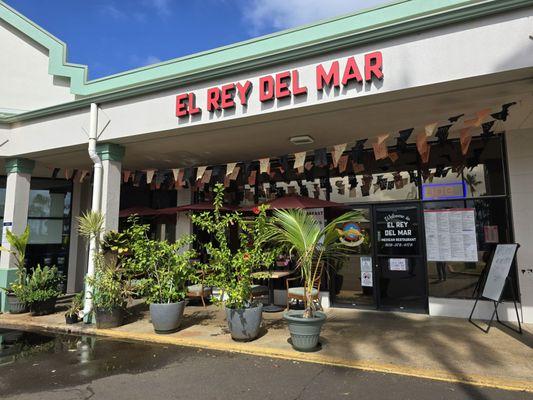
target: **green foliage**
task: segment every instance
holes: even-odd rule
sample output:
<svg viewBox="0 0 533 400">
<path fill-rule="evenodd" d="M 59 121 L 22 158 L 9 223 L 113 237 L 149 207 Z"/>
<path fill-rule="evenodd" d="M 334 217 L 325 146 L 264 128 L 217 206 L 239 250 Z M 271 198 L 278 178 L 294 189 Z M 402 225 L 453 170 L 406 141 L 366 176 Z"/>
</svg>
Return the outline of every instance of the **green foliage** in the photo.
<svg viewBox="0 0 533 400">
<path fill-rule="evenodd" d="M 279 251 L 268 246 L 266 233 L 267 225 L 266 207 L 259 207 L 257 218 L 251 221 L 245 220 L 239 212 L 221 213 L 224 194 L 223 184 L 217 184 L 215 188 L 214 211 L 204 212 L 192 216 L 192 221 L 197 227 L 211 235 L 214 239 L 213 241 L 203 244 L 209 257 L 208 263 L 202 266 L 207 275 L 210 284 L 220 288 L 226 297 L 225 303 L 228 308 L 244 308 L 250 306 L 252 297 L 251 289 L 252 281 L 252 273 L 254 269 L 267 268 L 272 265 Z M 240 229 L 237 249 L 232 251 L 228 242 L 228 229 L 234 225 Z"/>
<path fill-rule="evenodd" d="M 22 294 L 27 276 L 25 267 L 26 249 L 29 242 L 30 230 L 28 225 L 21 235 L 17 235 L 6 229 L 6 240 L 10 245 L 11 249 L 0 246 L 0 251 L 9 252 L 15 257 L 15 265 L 17 268 L 17 281 L 11 285 L 12 286 L 7 290 L 14 293 L 18 292 Z"/>
<path fill-rule="evenodd" d="M 68 309 L 65 313 L 65 316 L 70 317 L 72 317 L 79 314 L 83 307 L 84 293 L 82 292 L 78 292 L 73 298 L 71 304 Z"/>
<path fill-rule="evenodd" d="M 304 303 L 305 307 L 304 317 L 312 318 L 315 310 L 315 306 L 312 297 L 313 284 L 322 273 L 325 266 L 332 266 L 346 255 L 351 250 L 339 240 L 337 227 L 347 222 L 359 222 L 366 221 L 360 211 L 350 211 L 335 219 L 322 229 L 314 217 L 303 210 L 275 210 L 266 238 L 273 240 L 276 244 L 297 256 L 297 265 L 300 271 L 304 283 L 305 295 Z"/>
<path fill-rule="evenodd" d="M 87 211 L 77 218 L 78 222 L 78 231 L 80 235 L 88 239 L 96 239 L 98 245 L 100 244 L 103 231 L 104 223 L 104 218 L 103 214 L 99 212 Z"/>
<path fill-rule="evenodd" d="M 136 243 L 134 246 L 135 250 L 133 258 L 134 262 L 140 267 L 144 268 L 147 273 L 147 277 L 143 281 L 143 292 L 146 296 L 149 303 L 172 303 L 180 301 L 185 298 L 187 291 L 187 282 L 195 280 L 195 270 L 191 264 L 191 260 L 195 255 L 194 250 L 185 250 L 184 248 L 192 243 L 194 237 L 190 236 L 186 236 L 173 243 L 169 243 L 165 241 L 147 240 L 142 243 Z"/>
<path fill-rule="evenodd" d="M 46 266 L 44 267 L 38 266 L 32 270 L 31 276 L 27 279 L 26 292 L 24 296 L 24 300 L 28 305 L 37 302 L 49 300 L 58 297 L 62 293 L 57 289 L 62 280 L 59 274 L 58 270 L 55 266 L 51 267 Z"/>
</svg>

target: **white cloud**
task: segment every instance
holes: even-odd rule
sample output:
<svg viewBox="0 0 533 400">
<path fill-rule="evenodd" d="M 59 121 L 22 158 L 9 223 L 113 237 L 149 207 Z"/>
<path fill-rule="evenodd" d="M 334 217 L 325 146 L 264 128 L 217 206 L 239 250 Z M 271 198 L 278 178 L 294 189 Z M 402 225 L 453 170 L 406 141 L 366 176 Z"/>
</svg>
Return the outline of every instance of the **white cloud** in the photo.
<svg viewBox="0 0 533 400">
<path fill-rule="evenodd" d="M 148 55 L 144 60 L 142 65 L 146 66 L 149 65 L 159 63 L 162 61 L 159 57 L 151 55 Z"/>
<path fill-rule="evenodd" d="M 245 22 L 250 24 L 250 32 L 254 34 L 260 34 L 272 30 L 281 30 L 352 12 L 390 2 L 390 0 L 251 0 L 241 4 L 241 9 Z"/>
</svg>

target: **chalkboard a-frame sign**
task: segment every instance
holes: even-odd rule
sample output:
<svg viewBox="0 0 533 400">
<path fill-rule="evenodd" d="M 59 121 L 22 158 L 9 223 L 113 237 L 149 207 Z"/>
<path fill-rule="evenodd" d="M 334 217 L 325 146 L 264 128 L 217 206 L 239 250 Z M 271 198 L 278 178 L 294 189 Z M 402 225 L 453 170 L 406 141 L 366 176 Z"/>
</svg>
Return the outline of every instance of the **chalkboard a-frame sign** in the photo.
<svg viewBox="0 0 533 400">
<path fill-rule="evenodd" d="M 495 316 L 499 323 L 522 334 L 520 319 L 517 304 L 517 298 L 509 274 L 514 259 L 520 244 L 498 244 L 492 254 L 488 268 L 481 275 L 478 284 L 479 290 L 471 313 L 469 317 L 469 321 L 487 334 L 490 328 Z M 498 307 L 501 303 L 503 294 L 506 284 L 509 284 L 512 294 L 515 309 L 518 323 L 518 330 L 500 321 L 498 313 Z M 481 327 L 472 320 L 473 314 L 480 299 L 484 299 L 492 301 L 494 306 L 494 310 L 486 328 Z"/>
</svg>

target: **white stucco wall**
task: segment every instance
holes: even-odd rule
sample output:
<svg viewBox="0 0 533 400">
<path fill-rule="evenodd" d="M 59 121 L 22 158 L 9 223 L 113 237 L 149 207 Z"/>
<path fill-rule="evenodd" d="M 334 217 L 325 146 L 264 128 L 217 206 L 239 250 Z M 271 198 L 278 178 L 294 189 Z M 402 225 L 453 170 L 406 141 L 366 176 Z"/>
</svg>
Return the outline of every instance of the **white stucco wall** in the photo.
<svg viewBox="0 0 533 400">
<path fill-rule="evenodd" d="M 378 103 L 380 94 L 397 93 L 403 90 L 448 82 L 452 85 L 460 85 L 463 80 L 533 66 L 533 41 L 529 37 L 531 32 L 533 9 L 524 9 L 510 14 L 499 15 L 468 23 L 454 25 L 418 34 L 403 36 L 397 39 L 374 43 L 370 46 L 357 47 L 272 68 L 234 75 L 221 80 L 207 82 L 189 87 L 181 87 L 135 98 L 100 105 L 112 121 L 99 140 L 111 140 L 211 123 L 224 120 L 231 120 L 321 104 L 331 103 L 339 100 L 366 97 L 374 94 Z M 81 126 L 87 122 L 87 111 L 77 111 L 64 115 L 59 115 L 20 124 L 13 128 L 9 143 L 0 148 L 0 155 L 17 155 L 85 143 L 86 137 L 81 131 Z M 315 81 L 316 64 L 323 63 L 328 67 L 332 60 L 341 60 L 341 71 L 347 57 L 354 56 L 359 63 L 366 52 L 379 51 L 383 53 L 383 80 L 370 84 L 354 85 L 338 90 L 317 92 Z M 261 104 L 258 94 L 258 80 L 262 76 L 296 68 L 300 71 L 300 84 L 308 86 L 308 95 Z M 213 113 L 205 111 L 206 88 L 249 80 L 254 84 L 247 108 L 238 104 L 234 109 Z M 189 119 L 178 119 L 175 114 L 176 95 L 185 92 L 195 92 L 198 104 L 205 108 L 201 114 Z"/>
<path fill-rule="evenodd" d="M 70 92 L 68 79 L 56 77 L 48 74 L 48 51 L 4 22 L 0 20 L 0 51 L 2 55 L 0 59 L 0 109 L 19 111 L 26 111 L 45 107 L 74 100 L 74 96 Z"/>
</svg>

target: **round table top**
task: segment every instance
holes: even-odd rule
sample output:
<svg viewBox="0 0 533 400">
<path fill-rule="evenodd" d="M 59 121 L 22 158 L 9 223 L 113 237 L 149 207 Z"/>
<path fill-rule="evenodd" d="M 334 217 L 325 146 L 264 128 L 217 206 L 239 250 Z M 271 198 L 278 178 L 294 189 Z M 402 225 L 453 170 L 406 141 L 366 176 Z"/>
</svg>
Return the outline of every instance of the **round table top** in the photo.
<svg viewBox="0 0 533 400">
<path fill-rule="evenodd" d="M 294 271 L 280 270 L 269 270 L 265 271 L 260 271 L 252 273 L 252 276 L 257 277 L 264 276 L 267 278 L 272 279 L 276 279 L 284 277 L 292 274 L 293 272 Z"/>
</svg>

